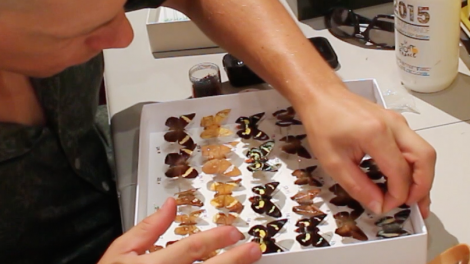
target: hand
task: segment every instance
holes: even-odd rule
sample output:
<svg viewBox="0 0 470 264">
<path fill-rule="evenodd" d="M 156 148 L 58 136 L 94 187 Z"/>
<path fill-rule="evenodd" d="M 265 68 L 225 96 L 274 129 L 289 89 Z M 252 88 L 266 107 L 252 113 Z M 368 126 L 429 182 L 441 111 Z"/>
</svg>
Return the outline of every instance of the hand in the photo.
<svg viewBox="0 0 470 264">
<path fill-rule="evenodd" d="M 424 140 L 408 127 L 406 120 L 402 115 L 384 108 L 342 88 L 337 89 L 333 88 L 319 96 L 310 103 L 294 103 L 294 107 L 299 114 L 304 124 L 312 150 L 326 172 L 340 184 L 349 194 L 375 213 L 384 213 L 405 203 L 409 205 L 417 202 L 424 218 L 428 217 L 430 202 L 429 192 L 432 186 L 436 156 L 435 150 Z M 388 178 L 388 192 L 384 195 L 380 190 L 362 171 L 358 166 L 365 154 L 369 154 L 375 161 L 381 170 Z"/>
<path fill-rule="evenodd" d="M 120 237 L 115 240 L 107 250 L 99 262 L 99 264 L 112 264 L 116 263 L 125 264 L 132 264 L 136 263 L 143 264 L 147 263 L 155 264 L 162 263 L 185 264 L 190 264 L 207 256 L 218 249 L 224 248 L 234 244 L 240 240 L 241 234 L 236 228 L 228 226 L 219 227 L 192 235 L 183 239 L 160 250 L 145 255 L 146 250 L 152 247 L 157 239 L 167 230 L 175 219 L 176 211 L 176 203 L 173 198 L 169 198 L 162 207 L 155 213 L 144 220 Z M 221 254 L 209 259 L 204 263 L 211 264 L 221 263 L 228 264 L 249 264 L 258 260 L 261 256 L 261 251 L 259 245 L 255 243 L 245 243 L 245 244 L 235 247 Z"/>
</svg>

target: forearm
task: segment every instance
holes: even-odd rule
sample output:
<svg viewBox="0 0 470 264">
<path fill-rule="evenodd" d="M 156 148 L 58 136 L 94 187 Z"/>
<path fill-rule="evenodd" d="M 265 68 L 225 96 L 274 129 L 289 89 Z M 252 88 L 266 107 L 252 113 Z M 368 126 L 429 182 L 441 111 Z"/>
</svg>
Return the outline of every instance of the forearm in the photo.
<svg viewBox="0 0 470 264">
<path fill-rule="evenodd" d="M 265 80 L 272 85 L 289 100 L 293 103 L 311 103 L 319 98 L 326 89 L 343 89 L 344 85 L 303 34 L 282 4 L 276 0 L 168 0 L 165 5 L 179 10 L 188 16 L 212 39 L 227 51 L 245 62 L 253 70 Z"/>
</svg>

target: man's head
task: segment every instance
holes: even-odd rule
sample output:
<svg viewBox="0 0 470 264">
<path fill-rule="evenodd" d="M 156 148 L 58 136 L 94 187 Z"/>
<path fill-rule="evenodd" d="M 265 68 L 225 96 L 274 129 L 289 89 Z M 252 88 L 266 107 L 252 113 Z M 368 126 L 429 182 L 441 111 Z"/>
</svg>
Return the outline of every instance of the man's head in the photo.
<svg viewBox="0 0 470 264">
<path fill-rule="evenodd" d="M 12 71 L 34 77 L 47 77 L 60 72 L 68 67 L 86 62 L 104 49 L 111 48 L 121 48 L 129 45 L 133 37 L 132 29 L 124 14 L 123 6 L 126 0 L 0 0 L 0 70 Z"/>
</svg>

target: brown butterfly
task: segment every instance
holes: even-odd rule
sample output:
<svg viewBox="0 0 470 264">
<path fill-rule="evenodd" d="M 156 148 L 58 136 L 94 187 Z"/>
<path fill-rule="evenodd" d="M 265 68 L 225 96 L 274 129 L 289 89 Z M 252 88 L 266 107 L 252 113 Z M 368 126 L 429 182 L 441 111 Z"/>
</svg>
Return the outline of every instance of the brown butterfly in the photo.
<svg viewBox="0 0 470 264">
<path fill-rule="evenodd" d="M 165 160 L 165 164 L 170 166 L 168 170 L 166 171 L 165 176 L 172 178 L 178 178 L 178 177 L 191 179 L 196 178 L 199 174 L 197 170 L 189 165 L 187 161 L 192 153 L 196 146 L 195 144 L 188 148 L 184 148 L 178 153 L 170 153 L 166 156 Z"/>
<path fill-rule="evenodd" d="M 213 218 L 213 222 L 217 224 L 218 225 L 226 225 L 230 226 L 231 225 L 237 220 L 238 216 L 237 214 L 233 213 L 226 214 L 224 213 L 217 213 Z"/>
<path fill-rule="evenodd" d="M 204 127 L 204 130 L 200 135 L 201 138 L 204 139 L 214 138 L 228 136 L 232 135 L 234 133 L 232 131 L 226 128 L 221 127 L 221 123 L 226 119 L 229 114 L 231 110 L 230 109 L 227 109 L 220 111 L 214 116 L 207 116 L 202 118 L 200 123 L 201 127 Z"/>
<path fill-rule="evenodd" d="M 273 116 L 277 118 L 278 120 L 276 123 L 277 126 L 283 127 L 287 127 L 293 125 L 300 125 L 303 123 L 300 121 L 295 119 L 296 112 L 295 111 L 293 107 L 287 107 L 289 108 L 279 110 L 274 112 Z"/>
<path fill-rule="evenodd" d="M 282 151 L 283 151 L 289 154 L 295 154 L 303 158 L 310 159 L 312 158 L 310 154 L 307 149 L 303 146 L 301 140 L 305 139 L 306 138 L 306 134 L 301 134 L 303 135 L 289 135 L 280 139 L 280 141 L 282 141 L 287 142 L 281 147 Z"/>
<path fill-rule="evenodd" d="M 313 177 L 313 173 L 317 168 L 317 166 L 311 166 L 304 169 L 297 169 L 292 172 L 293 177 L 294 176 L 298 178 L 295 182 L 296 185 L 305 185 L 307 184 L 311 186 L 322 187 L 323 185 L 322 183 Z"/>
<path fill-rule="evenodd" d="M 303 204 L 305 205 L 294 206 L 293 208 L 293 212 L 297 213 L 297 214 L 309 217 L 313 217 L 321 215 L 326 213 L 321 211 L 318 207 L 312 204 Z"/>
<path fill-rule="evenodd" d="M 192 212 L 188 215 L 186 214 L 182 214 L 176 215 L 175 220 L 176 223 L 180 223 L 180 225 L 193 225 L 197 224 L 197 219 L 198 221 L 199 217 L 205 210 L 198 210 Z"/>
<path fill-rule="evenodd" d="M 229 161 L 225 159 L 215 159 L 207 161 L 204 165 L 203 164 L 202 171 L 207 174 L 221 175 L 229 177 L 241 176 L 241 171 L 234 165 Z"/>
<path fill-rule="evenodd" d="M 195 196 L 195 191 L 196 193 L 197 189 L 190 189 L 185 191 L 174 194 L 177 195 L 177 199 L 176 200 L 177 206 L 184 205 L 189 205 L 198 207 L 202 207 L 204 204 L 202 201 Z"/>
<path fill-rule="evenodd" d="M 171 130 L 164 135 L 164 139 L 169 142 L 176 142 L 183 146 L 192 146 L 194 143 L 193 139 L 184 131 L 186 126 L 194 119 L 196 113 L 192 113 L 187 115 L 181 115 L 179 118 L 175 117 L 171 117 L 167 119 L 165 125 Z"/>
<path fill-rule="evenodd" d="M 301 205 L 312 205 L 313 203 L 313 199 L 322 191 L 319 189 L 314 189 L 305 191 L 300 191 L 295 195 L 290 198 L 295 201 Z"/>
<path fill-rule="evenodd" d="M 208 160 L 217 159 L 225 159 L 227 158 L 227 154 L 229 154 L 238 143 L 239 142 L 229 142 L 231 143 L 216 145 L 207 145 L 201 146 L 202 156 Z"/>
<path fill-rule="evenodd" d="M 201 230 L 195 225 L 183 225 L 175 228 L 174 233 L 177 235 L 182 235 L 182 236 L 195 234 L 201 232 Z"/>
<path fill-rule="evenodd" d="M 151 246 L 148 250 L 150 252 L 155 252 L 164 248 L 163 246 L 155 245 Z M 169 241 L 166 243 L 166 247 L 179 241 L 180 240 L 175 240 L 177 241 Z"/>
<path fill-rule="evenodd" d="M 240 214 L 244 208 L 244 206 L 234 197 L 230 195 L 225 195 L 215 194 L 214 198 L 211 200 L 211 204 L 218 209 L 224 208 L 228 210 L 230 212 L 234 212 Z"/>
<path fill-rule="evenodd" d="M 339 184 L 335 184 L 328 189 L 336 195 L 337 196 L 330 200 L 330 204 L 331 203 L 337 206 L 346 206 L 354 210 L 352 213 L 356 218 L 360 216 L 364 211 L 364 209 L 359 202 L 352 198 Z"/>
<path fill-rule="evenodd" d="M 355 239 L 363 241 L 367 241 L 368 239 L 367 235 L 358 227 L 356 222 L 357 216 L 353 215 L 348 212 L 340 212 L 336 214 L 335 213 L 334 217 L 336 220 L 338 228 L 335 231 L 335 233 L 343 237 L 351 237 Z"/>
<path fill-rule="evenodd" d="M 216 182 L 212 183 L 210 187 L 210 190 L 215 192 L 220 195 L 231 195 L 233 190 L 234 189 L 240 186 L 241 179 L 237 179 L 239 180 L 232 181 L 226 182 L 228 183 Z"/>
</svg>

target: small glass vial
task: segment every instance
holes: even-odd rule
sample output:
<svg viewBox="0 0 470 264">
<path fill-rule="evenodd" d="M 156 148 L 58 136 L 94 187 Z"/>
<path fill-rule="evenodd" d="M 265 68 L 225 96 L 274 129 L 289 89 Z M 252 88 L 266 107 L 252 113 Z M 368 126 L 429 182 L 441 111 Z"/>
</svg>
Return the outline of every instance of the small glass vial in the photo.
<svg viewBox="0 0 470 264">
<path fill-rule="evenodd" d="M 192 84 L 193 98 L 221 95 L 221 83 L 220 72 L 219 68 L 216 64 L 212 63 L 204 62 L 206 63 L 201 63 L 194 66 L 189 70 L 189 77 Z"/>
</svg>

